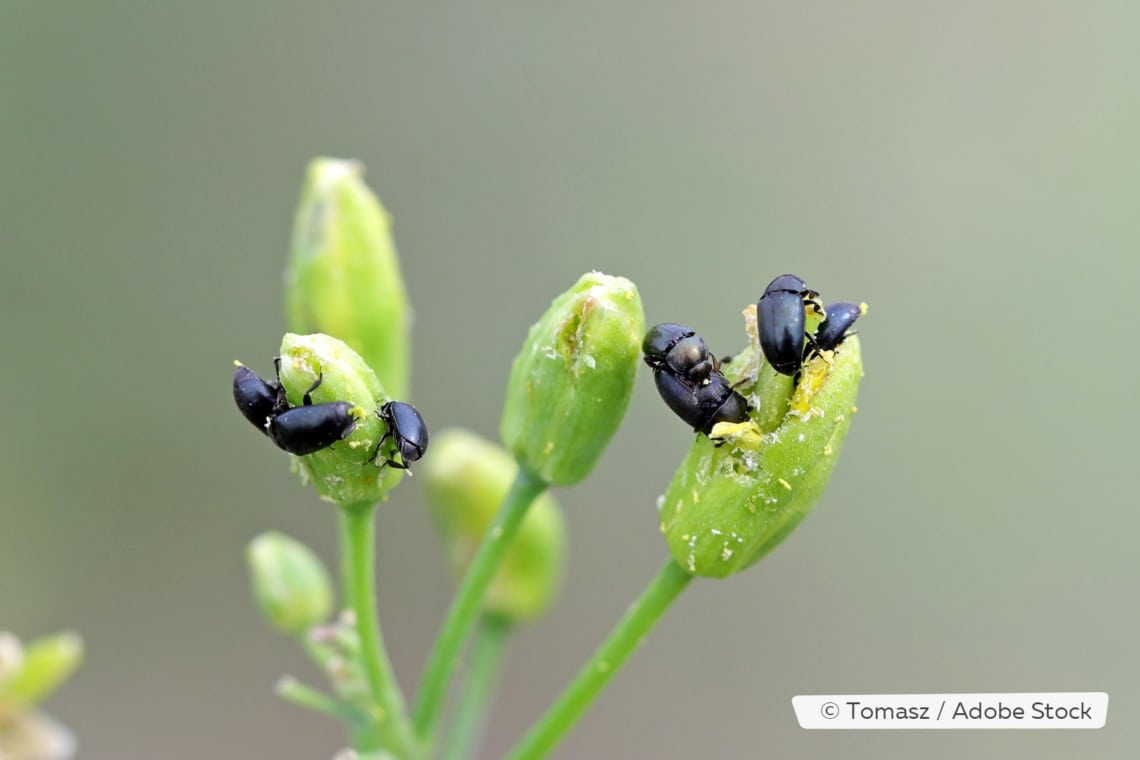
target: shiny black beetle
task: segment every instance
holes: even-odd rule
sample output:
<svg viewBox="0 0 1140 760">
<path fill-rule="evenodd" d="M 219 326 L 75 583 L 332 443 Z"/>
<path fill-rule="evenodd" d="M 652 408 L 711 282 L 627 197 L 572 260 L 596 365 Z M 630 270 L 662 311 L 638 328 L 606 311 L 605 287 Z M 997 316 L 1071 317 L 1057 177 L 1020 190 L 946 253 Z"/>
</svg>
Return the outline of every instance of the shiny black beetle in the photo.
<svg viewBox="0 0 1140 760">
<path fill-rule="evenodd" d="M 757 304 L 757 326 L 760 346 L 767 362 L 779 373 L 792 376 L 798 373 L 804 355 L 805 325 L 805 308 L 810 306 L 818 313 L 822 313 L 818 293 L 808 288 L 803 280 L 796 275 L 786 274 L 777 277 L 768 285 Z"/>
<path fill-rule="evenodd" d="M 659 394 L 673 412 L 696 431 L 709 435 L 713 427 L 720 422 L 742 422 L 748 419 L 749 404 L 728 382 L 722 373 L 714 371 L 705 383 L 694 385 L 686 382 L 667 369 L 656 369 L 653 375 Z"/>
<path fill-rule="evenodd" d="M 690 383 L 700 383 L 706 381 L 712 373 L 719 370 L 719 364 L 716 357 L 710 352 L 706 343 L 689 326 L 673 323 L 662 323 L 650 328 L 643 341 L 643 353 L 646 364 L 655 370 L 666 369 L 676 376 Z"/>
<path fill-rule="evenodd" d="M 269 383 L 247 367 L 240 365 L 235 369 L 233 393 L 236 405 L 246 419 L 264 434 L 268 434 L 267 426 L 269 418 L 274 415 L 277 406 L 279 386 Z"/>
<path fill-rule="evenodd" d="M 270 438 L 279 448 L 298 456 L 308 455 L 328 447 L 352 433 L 356 424 L 352 403 L 343 401 L 312 404 L 311 394 L 322 384 L 322 375 L 303 393 L 303 406 L 290 407 L 279 376 L 280 359 L 275 362 L 276 381 L 271 384 L 246 367 L 238 365 L 234 375 L 234 399 L 243 416 Z"/>
<path fill-rule="evenodd" d="M 746 400 L 733 389 L 719 369 L 719 363 L 704 341 L 690 327 L 674 323 L 662 323 L 653 327 L 647 332 L 642 345 L 645 363 L 653 369 L 655 383 L 661 397 L 674 413 L 697 431 L 707 435 L 718 422 L 742 422 L 748 419 L 748 405 Z"/>
<path fill-rule="evenodd" d="M 805 351 L 805 357 L 810 353 L 836 349 L 850 333 L 853 323 L 863 314 L 860 305 L 848 302 L 838 302 L 825 307 L 826 317 L 820 324 L 808 347 Z"/>
<path fill-rule="evenodd" d="M 398 469 L 407 469 L 411 463 L 420 459 L 427 450 L 429 439 L 428 429 L 421 415 L 412 405 L 397 401 L 389 401 L 381 406 L 377 414 L 386 427 L 386 431 L 379 441 L 374 458 L 379 456 L 379 448 L 387 438 L 391 438 L 403 463 L 390 459 L 384 459 L 382 463 Z"/>
</svg>

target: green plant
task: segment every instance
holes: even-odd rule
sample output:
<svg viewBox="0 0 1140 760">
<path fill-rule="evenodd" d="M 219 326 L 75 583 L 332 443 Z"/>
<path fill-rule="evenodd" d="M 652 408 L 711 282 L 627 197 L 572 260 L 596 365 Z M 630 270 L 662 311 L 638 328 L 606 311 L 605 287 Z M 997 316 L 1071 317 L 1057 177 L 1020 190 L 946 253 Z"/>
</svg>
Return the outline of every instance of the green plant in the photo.
<svg viewBox="0 0 1140 760">
<path fill-rule="evenodd" d="M 65 760 L 73 756 L 76 742 L 67 728 L 36 709 L 45 699 L 69 678 L 82 661 L 83 645 L 79 636 L 69 632 L 39 638 L 25 645 L 11 633 L 0 631 L 0 757 L 9 760 Z"/>
<path fill-rule="evenodd" d="M 294 470 L 337 507 L 341 538 L 340 589 L 345 611 L 331 620 L 333 586 L 320 560 L 299 542 L 274 532 L 256 538 L 248 551 L 255 597 L 272 626 L 294 637 L 329 677 L 332 694 L 287 678 L 278 683 L 281 696 L 300 706 L 337 718 L 347 726 L 354 751 L 360 758 L 464 758 L 474 751 L 494 690 L 498 669 L 513 626 L 542 614 L 554 600 L 562 574 L 564 532 L 560 510 L 547 491 L 551 485 L 573 486 L 589 474 L 619 425 L 632 393 L 645 326 L 638 289 L 627 280 L 594 272 L 581 276 L 532 327 L 512 367 L 500 428 L 503 447 L 462 430 L 437 432 L 421 466 L 427 496 L 459 585 L 410 707 L 393 675 L 383 643 L 373 589 L 372 542 L 375 508 L 403 478 L 403 470 L 379 464 L 395 456 L 395 446 L 376 410 L 409 388 L 408 305 L 385 212 L 364 184 L 357 164 L 324 159 L 312 163 L 300 205 L 285 288 L 290 332 L 281 343 L 279 380 L 289 406 L 339 401 L 352 415 L 346 438 L 311 454 L 292 458 Z M 748 343 L 724 372 L 751 406 L 747 421 L 715 425 L 708 436 L 699 434 L 661 500 L 661 526 L 671 557 L 575 679 L 509 756 L 516 759 L 543 757 L 571 727 L 679 594 L 697 577 L 722 578 L 752 565 L 783 539 L 816 503 L 829 478 L 851 420 L 862 369 L 858 337 L 847 338 L 841 350 L 815 352 L 805 362 L 798 382 L 767 367 L 757 340 L 754 306 L 745 311 Z M 441 710 L 472 634 L 474 639 L 452 726 L 440 729 Z"/>
</svg>

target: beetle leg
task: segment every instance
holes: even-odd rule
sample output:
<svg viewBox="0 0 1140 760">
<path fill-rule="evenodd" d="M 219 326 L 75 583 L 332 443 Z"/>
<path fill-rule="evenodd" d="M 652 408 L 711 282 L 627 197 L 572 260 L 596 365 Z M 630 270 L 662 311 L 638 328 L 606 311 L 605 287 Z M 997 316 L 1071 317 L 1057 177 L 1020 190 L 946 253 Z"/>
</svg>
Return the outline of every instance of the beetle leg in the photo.
<svg viewBox="0 0 1140 760">
<path fill-rule="evenodd" d="M 386 430 L 379 440 L 371 458 L 374 463 L 379 461 L 380 449 L 386 439 L 387 440 L 390 436 L 390 430 Z M 378 467 L 383 465 L 377 464 Z"/>
<path fill-rule="evenodd" d="M 322 370 L 315 382 L 306 390 L 303 396 L 303 406 L 312 406 L 311 393 L 317 389 L 321 384 L 323 380 L 323 370 Z"/>
<path fill-rule="evenodd" d="M 280 381 L 280 370 L 281 356 L 274 357 L 275 381 L 273 386 L 276 393 L 276 397 L 274 405 L 274 414 L 278 414 L 288 410 L 289 406 L 285 390 Z"/>
<path fill-rule="evenodd" d="M 394 460 L 386 458 L 382 460 L 380 458 L 380 449 L 385 440 L 393 436 L 389 430 L 383 434 L 376 447 L 372 456 L 373 461 L 377 467 L 390 466 L 397 469 L 409 470 L 410 475 L 409 465 L 405 463 L 400 463 Z"/>
</svg>

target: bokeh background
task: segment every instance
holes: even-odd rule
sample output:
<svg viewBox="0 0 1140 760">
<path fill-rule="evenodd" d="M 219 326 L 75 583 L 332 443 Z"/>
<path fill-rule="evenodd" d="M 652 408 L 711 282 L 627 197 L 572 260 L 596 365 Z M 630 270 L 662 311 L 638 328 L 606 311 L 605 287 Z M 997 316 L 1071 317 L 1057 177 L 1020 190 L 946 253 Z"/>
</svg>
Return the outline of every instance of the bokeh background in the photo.
<svg viewBox="0 0 1140 760">
<path fill-rule="evenodd" d="M 495 436 L 508 366 L 530 324 L 557 293 L 590 268 L 630 277 L 640 286 L 649 322 L 687 321 L 724 354 L 742 343 L 740 312 L 776 273 L 797 272 L 828 298 L 870 302 L 860 327 L 867 370 L 856 419 L 828 493 L 798 531 L 760 565 L 728 581 L 695 583 L 556 755 L 560 758 L 878 758 L 1133 757 L 1140 746 L 1138 641 L 1137 288 L 1140 283 L 1140 5 L 1017 2 L 453 4 L 371 3 L 5 3 L 0 11 L 0 341 L 5 380 L 0 440 L 0 626 L 26 637 L 74 627 L 89 646 L 85 667 L 47 707 L 80 735 L 82 758 L 327 758 L 344 742 L 336 726 L 277 701 L 270 690 L 278 674 L 314 675 L 292 643 L 267 631 L 248 600 L 242 548 L 260 530 L 283 529 L 334 559 L 334 515 L 288 473 L 287 458 L 250 430 L 230 400 L 231 362 L 238 357 L 266 373 L 283 329 L 280 278 L 303 167 L 315 154 L 359 158 L 391 213 L 416 316 L 414 401 L 434 427 L 458 424 Z M 560 689 L 666 556 L 653 508 L 691 436 L 659 401 L 647 370 L 610 452 L 583 486 L 559 494 L 569 519 L 572 562 L 558 610 L 517 637 L 484 756 L 500 756 Z M 802 693 L 1107 690 L 1109 725 L 1098 732 L 803 732 L 795 724 L 789 697 Z M 405 684 L 416 676 L 452 589 L 414 480 L 397 490 L 380 519 L 378 572 L 385 633 Z"/>
</svg>

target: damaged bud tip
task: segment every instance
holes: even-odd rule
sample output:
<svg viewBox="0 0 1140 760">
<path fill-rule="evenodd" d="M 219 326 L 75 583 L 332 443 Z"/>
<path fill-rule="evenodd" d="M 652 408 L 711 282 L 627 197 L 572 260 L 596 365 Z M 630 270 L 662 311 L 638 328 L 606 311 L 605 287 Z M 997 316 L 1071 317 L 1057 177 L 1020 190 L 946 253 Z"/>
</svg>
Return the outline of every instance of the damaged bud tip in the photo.
<svg viewBox="0 0 1140 760">
<path fill-rule="evenodd" d="M 750 421 L 714 426 L 709 437 L 699 436 L 660 500 L 661 529 L 677 563 L 693 575 L 725 577 L 755 563 L 788 535 L 818 501 L 829 479 L 856 408 L 855 401 L 863 370 L 858 336 L 851 335 L 830 350 L 811 351 L 804 360 L 797 380 L 777 373 L 762 360 L 756 332 L 754 307 L 745 310 L 752 345 L 732 361 L 727 373 L 751 405 Z"/>
<path fill-rule="evenodd" d="M 593 272 L 583 276 L 569 290 L 560 295 L 530 331 L 512 367 L 500 429 L 503 442 L 523 466 L 549 484 L 562 486 L 577 483 L 590 472 L 617 428 L 629 404 L 640 358 L 640 346 L 644 329 L 644 314 L 636 286 L 626 279 Z"/>
</svg>

